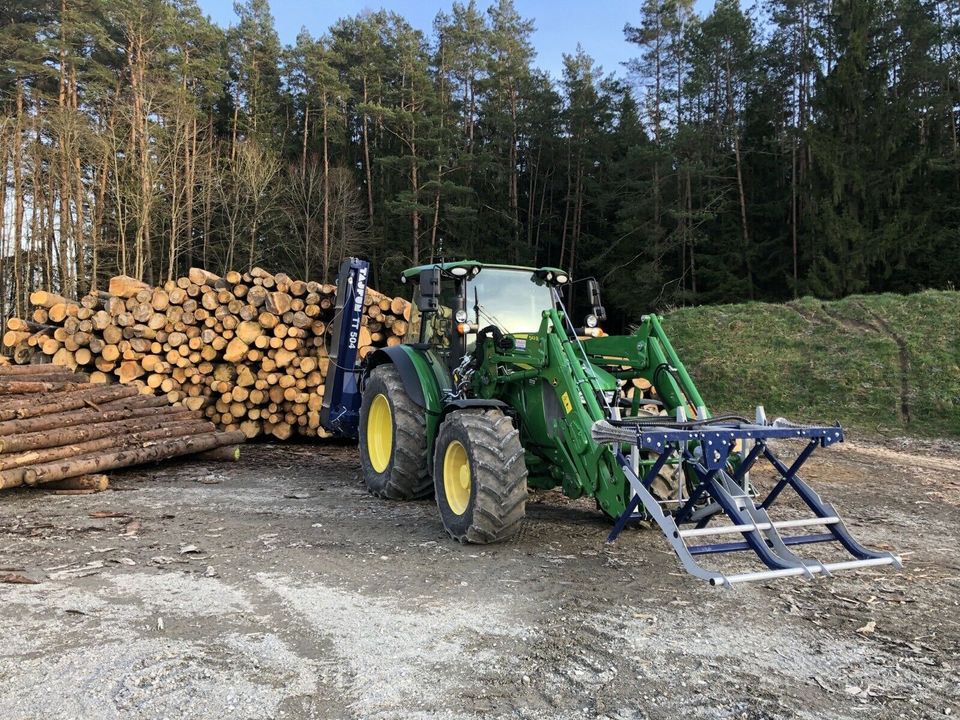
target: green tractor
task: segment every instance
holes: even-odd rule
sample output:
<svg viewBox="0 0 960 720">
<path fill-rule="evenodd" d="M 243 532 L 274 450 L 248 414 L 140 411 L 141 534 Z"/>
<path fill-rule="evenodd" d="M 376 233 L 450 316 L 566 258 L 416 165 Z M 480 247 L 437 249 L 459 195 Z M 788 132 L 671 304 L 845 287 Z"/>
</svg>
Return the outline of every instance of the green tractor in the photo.
<svg viewBox="0 0 960 720">
<path fill-rule="evenodd" d="M 584 280 L 590 311 L 575 324 L 562 302 L 572 282 L 565 270 L 458 261 L 405 270 L 402 281 L 413 285 L 412 314 L 403 344 L 380 349 L 367 358 L 360 379 L 359 443 L 363 473 L 370 492 L 387 500 L 410 500 L 435 497 L 444 529 L 458 542 L 495 543 L 515 535 L 524 517 L 529 489 L 561 488 L 567 498 L 594 497 L 598 509 L 615 521 L 611 542 L 631 520 L 656 521 L 688 571 L 714 585 L 792 575 L 825 576 L 838 569 L 900 563 L 895 555 L 866 549 L 851 537 L 837 513 L 800 479 L 797 472 L 814 448 L 843 440 L 839 426 L 802 426 L 780 419 L 768 423 L 760 407 L 752 419 L 732 415 L 712 416 L 655 315 L 645 315 L 632 335 L 607 336 L 598 328 L 605 315 L 596 280 Z M 752 550 L 769 569 L 728 576 L 699 566 L 697 555 Z M 773 521 L 766 512 L 785 488 L 791 487 L 814 513 L 810 519 Z M 837 542 L 855 559 L 829 563 L 797 557 L 787 546 L 822 542 Z M 778 483 L 761 499 L 748 479 L 751 466 L 765 458 L 778 471 Z M 794 463 L 787 467 L 768 444 L 775 439 L 794 439 L 807 443 Z M 740 535 L 736 542 L 690 545 L 687 539 L 707 535 Z M 827 532 L 810 535 L 781 535 L 780 529 L 820 526 Z M 731 523 L 707 525 L 725 515 Z"/>
</svg>

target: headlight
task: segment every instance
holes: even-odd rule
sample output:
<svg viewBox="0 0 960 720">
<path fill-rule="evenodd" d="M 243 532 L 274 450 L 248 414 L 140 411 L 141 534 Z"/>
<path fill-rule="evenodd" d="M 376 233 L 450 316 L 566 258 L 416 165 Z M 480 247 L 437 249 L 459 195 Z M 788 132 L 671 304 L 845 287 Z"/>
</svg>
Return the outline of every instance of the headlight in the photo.
<svg viewBox="0 0 960 720">
<path fill-rule="evenodd" d="M 588 314 L 585 319 L 585 326 L 589 328 L 596 328 L 598 324 L 598 320 L 596 316 L 592 314 Z"/>
<path fill-rule="evenodd" d="M 452 276 L 459 277 L 463 277 L 467 275 L 469 271 L 469 268 L 465 266 L 460 266 L 449 269 Z"/>
<path fill-rule="evenodd" d="M 467 322 L 468 316 L 466 310 L 457 310 L 455 314 L 455 321 L 458 323 L 463 323 Z"/>
<path fill-rule="evenodd" d="M 569 278 L 566 274 L 557 274 L 555 278 L 555 282 L 562 285 L 567 283 Z"/>
</svg>

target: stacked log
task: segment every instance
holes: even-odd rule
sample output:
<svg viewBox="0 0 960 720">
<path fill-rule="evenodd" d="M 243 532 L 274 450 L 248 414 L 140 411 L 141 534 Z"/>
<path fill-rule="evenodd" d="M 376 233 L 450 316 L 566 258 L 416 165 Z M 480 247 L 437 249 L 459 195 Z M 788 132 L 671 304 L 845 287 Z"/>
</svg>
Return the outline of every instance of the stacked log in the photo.
<svg viewBox="0 0 960 720">
<path fill-rule="evenodd" d="M 32 314 L 29 320 L 14 318 L 8 320 L 3 342 L 19 365 L 49 357 L 54 364 L 89 374 L 94 383 L 116 380 L 195 411 L 200 411 L 222 431 L 241 431 L 247 439 L 266 434 L 285 440 L 293 435 L 324 436 L 319 417 L 329 360 L 328 354 L 335 309 L 336 286 L 296 280 L 255 267 L 249 273 L 229 272 L 222 276 L 194 267 L 186 275 L 156 288 L 124 275 L 112 279 L 107 290 L 90 293 L 76 302 L 42 290 L 31 293 Z M 379 347 L 401 343 L 410 321 L 410 303 L 367 289 L 359 342 L 361 359 Z"/>
<path fill-rule="evenodd" d="M 107 471 L 238 444 L 244 440 L 242 432 L 221 432 L 198 412 L 170 405 L 165 398 L 141 394 L 136 386 L 91 382 L 86 374 L 75 373 L 64 367 L 50 364 L 0 366 L 0 489 L 24 486 L 47 486 L 62 491 L 95 490 L 106 486 L 100 473 Z"/>
</svg>

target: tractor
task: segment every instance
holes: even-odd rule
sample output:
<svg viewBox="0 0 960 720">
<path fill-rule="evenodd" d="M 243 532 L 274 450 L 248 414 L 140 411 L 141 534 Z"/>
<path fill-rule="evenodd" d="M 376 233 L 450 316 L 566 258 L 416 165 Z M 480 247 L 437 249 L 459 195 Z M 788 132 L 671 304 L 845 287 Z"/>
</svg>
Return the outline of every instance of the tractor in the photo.
<svg viewBox="0 0 960 720">
<path fill-rule="evenodd" d="M 800 478 L 798 471 L 814 450 L 844 440 L 840 426 L 799 425 L 780 418 L 768 422 L 761 406 L 751 418 L 729 414 L 712 416 L 655 314 L 645 315 L 630 335 L 608 336 L 599 328 L 605 317 L 598 282 L 590 277 L 578 282 L 589 311 L 576 324 L 564 305 L 574 289 L 569 274 L 560 268 L 511 266 L 469 261 L 446 262 L 406 269 L 401 280 L 413 288 L 410 323 L 402 344 L 378 349 L 358 365 L 355 345 L 367 269 L 365 261 L 345 261 L 339 282 L 337 333 L 341 340 L 332 355 L 334 392 L 325 393 L 322 420 L 331 430 L 358 437 L 363 476 L 371 494 L 394 502 L 435 497 L 442 525 L 453 539 L 466 543 L 493 543 L 513 537 L 524 518 L 529 489 L 560 489 L 569 498 L 591 497 L 613 524 L 608 540 L 613 542 L 628 523 L 644 520 L 657 524 L 688 572 L 717 586 L 787 576 L 823 577 L 842 569 L 901 564 L 896 554 L 868 549 L 852 537 L 839 515 Z M 751 550 L 767 568 L 728 575 L 700 565 L 698 556 Z M 836 542 L 852 559 L 831 563 L 797 556 L 791 546 Z M 792 490 L 812 516 L 775 521 L 768 512 L 786 489 Z M 770 462 L 778 479 L 762 497 L 750 481 L 750 470 L 759 462 Z M 804 446 L 789 465 L 776 454 L 771 442 L 799 440 Z M 702 543 L 694 539 L 711 536 L 733 537 L 731 542 Z M 813 534 L 781 534 L 782 529 L 822 528 Z"/>
</svg>

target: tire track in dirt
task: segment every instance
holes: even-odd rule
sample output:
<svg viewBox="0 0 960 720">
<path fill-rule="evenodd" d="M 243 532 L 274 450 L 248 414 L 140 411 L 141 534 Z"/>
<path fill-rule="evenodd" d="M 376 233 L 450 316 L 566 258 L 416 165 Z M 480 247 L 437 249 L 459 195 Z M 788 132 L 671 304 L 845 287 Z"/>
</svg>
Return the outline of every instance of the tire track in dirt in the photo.
<svg viewBox="0 0 960 720">
<path fill-rule="evenodd" d="M 870 318 L 869 322 L 843 315 L 833 309 L 828 309 L 826 304 L 821 304 L 821 309 L 826 317 L 834 324 L 856 333 L 867 334 L 876 334 L 889 339 L 895 344 L 898 350 L 898 363 L 900 392 L 898 413 L 907 427 L 911 421 L 909 369 L 909 351 L 905 342 L 884 319 L 859 302 L 853 302 L 856 306 Z M 792 308 L 803 317 L 808 317 L 796 308 Z"/>
<path fill-rule="evenodd" d="M 905 342 L 892 328 L 886 320 L 859 302 L 854 303 L 872 318 L 878 331 L 893 340 L 898 349 L 900 376 L 900 406 L 901 414 L 906 425 L 910 425 L 910 408 L 909 397 L 910 393 L 909 378 L 909 351 Z"/>
</svg>

